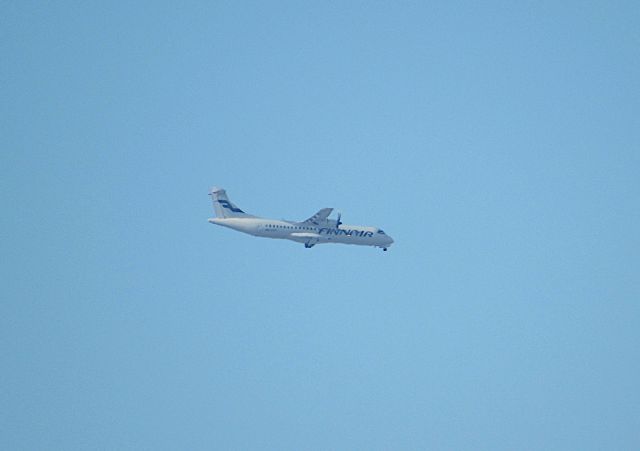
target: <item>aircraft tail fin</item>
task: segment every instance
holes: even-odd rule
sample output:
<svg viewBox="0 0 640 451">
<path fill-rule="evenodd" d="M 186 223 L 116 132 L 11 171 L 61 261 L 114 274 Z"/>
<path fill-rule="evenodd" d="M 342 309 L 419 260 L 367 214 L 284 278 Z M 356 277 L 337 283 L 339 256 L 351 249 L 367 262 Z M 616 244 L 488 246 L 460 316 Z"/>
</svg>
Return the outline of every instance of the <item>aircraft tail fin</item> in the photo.
<svg viewBox="0 0 640 451">
<path fill-rule="evenodd" d="M 221 218 L 240 217 L 254 217 L 246 213 L 234 204 L 230 202 L 224 189 L 216 187 L 212 187 L 209 194 L 212 198 L 213 206 L 217 217 Z"/>
</svg>

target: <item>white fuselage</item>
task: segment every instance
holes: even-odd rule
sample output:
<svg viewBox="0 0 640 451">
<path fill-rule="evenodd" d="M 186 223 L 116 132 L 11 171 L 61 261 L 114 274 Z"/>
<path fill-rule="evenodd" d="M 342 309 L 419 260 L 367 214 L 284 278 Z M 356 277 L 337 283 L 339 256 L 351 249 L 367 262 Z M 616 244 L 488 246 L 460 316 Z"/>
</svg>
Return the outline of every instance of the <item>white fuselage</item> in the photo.
<svg viewBox="0 0 640 451">
<path fill-rule="evenodd" d="M 393 239 L 378 228 L 373 227 L 339 224 L 334 220 L 327 220 L 319 224 L 313 224 L 255 217 L 247 218 L 229 217 L 231 218 L 210 218 L 208 222 L 260 237 L 286 239 L 302 243 L 310 247 L 316 244 L 333 243 L 373 246 L 385 249 L 393 243 Z"/>
</svg>

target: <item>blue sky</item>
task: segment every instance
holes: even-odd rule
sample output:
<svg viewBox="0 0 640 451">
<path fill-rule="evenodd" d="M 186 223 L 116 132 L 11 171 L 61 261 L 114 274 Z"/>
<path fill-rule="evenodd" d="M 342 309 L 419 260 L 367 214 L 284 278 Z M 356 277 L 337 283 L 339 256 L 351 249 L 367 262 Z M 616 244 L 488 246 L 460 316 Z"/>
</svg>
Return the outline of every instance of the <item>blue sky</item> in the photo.
<svg viewBox="0 0 640 451">
<path fill-rule="evenodd" d="M 0 17 L 1 136 L 2 253 L 0 449 L 442 449 L 640 449 L 640 88 L 640 8 L 637 2 L 595 2 L 248 2 L 129 3 L 2 2 Z M 346 246 L 317 246 L 309 251 L 299 244 L 254 238 L 207 224 L 212 211 L 206 190 L 213 184 L 225 187 L 233 201 L 252 214 L 302 220 L 327 205 L 342 210 L 345 223 L 381 226 L 397 240 L 390 251 Z"/>
</svg>

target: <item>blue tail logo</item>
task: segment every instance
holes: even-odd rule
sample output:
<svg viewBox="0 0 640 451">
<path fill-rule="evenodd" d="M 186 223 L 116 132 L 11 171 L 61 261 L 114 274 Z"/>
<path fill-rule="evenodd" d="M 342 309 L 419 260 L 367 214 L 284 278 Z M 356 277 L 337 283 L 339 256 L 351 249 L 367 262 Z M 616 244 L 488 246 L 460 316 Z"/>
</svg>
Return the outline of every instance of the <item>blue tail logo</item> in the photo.
<svg viewBox="0 0 640 451">
<path fill-rule="evenodd" d="M 232 211 L 233 212 L 240 213 L 244 213 L 242 210 L 233 206 L 226 200 L 218 200 L 218 201 L 223 207 L 228 209 Z"/>
</svg>

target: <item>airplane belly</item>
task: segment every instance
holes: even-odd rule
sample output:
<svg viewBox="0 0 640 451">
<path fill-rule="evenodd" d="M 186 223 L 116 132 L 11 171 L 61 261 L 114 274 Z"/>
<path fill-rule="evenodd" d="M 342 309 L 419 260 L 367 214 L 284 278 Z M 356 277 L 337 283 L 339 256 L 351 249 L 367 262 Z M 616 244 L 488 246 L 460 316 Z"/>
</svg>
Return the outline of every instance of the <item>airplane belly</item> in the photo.
<svg viewBox="0 0 640 451">
<path fill-rule="evenodd" d="M 297 242 L 304 243 L 308 243 L 312 241 L 315 244 L 319 243 L 326 242 L 326 238 L 316 233 L 306 232 L 298 232 L 289 234 L 286 238 Z"/>
</svg>

